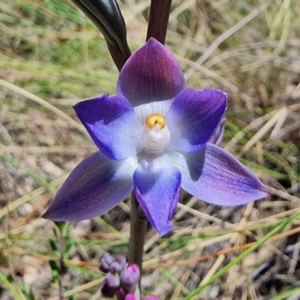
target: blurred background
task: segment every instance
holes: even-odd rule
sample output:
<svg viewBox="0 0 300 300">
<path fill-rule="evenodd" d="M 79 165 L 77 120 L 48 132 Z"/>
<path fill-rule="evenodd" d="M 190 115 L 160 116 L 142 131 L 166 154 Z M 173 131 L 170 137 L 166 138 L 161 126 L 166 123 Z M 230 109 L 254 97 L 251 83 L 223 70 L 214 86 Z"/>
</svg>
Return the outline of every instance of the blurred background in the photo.
<svg viewBox="0 0 300 300">
<path fill-rule="evenodd" d="M 255 173 L 272 190 L 269 198 L 243 207 L 231 208 L 210 205 L 184 194 L 173 220 L 175 227 L 173 233 L 161 238 L 149 227 L 145 248 L 143 290 L 145 294 L 153 294 L 163 299 L 186 299 L 197 287 L 202 286 L 194 299 L 300 299 L 299 217 L 289 218 L 299 211 L 300 201 L 299 177 L 300 115 L 300 34 L 299 26 L 300 6 L 296 0 L 252 1 L 204 0 L 174 0 L 165 44 L 175 55 L 184 71 L 188 87 L 199 89 L 210 87 L 224 90 L 230 95 L 225 134 L 221 146 L 236 156 Z M 99 288 L 104 276 L 98 269 L 99 259 L 106 250 L 126 254 L 129 234 L 129 204 L 126 200 L 109 213 L 97 218 L 69 225 L 64 233 L 64 269 L 60 268 L 62 259 L 60 234 L 52 222 L 40 218 L 67 175 L 79 162 L 97 149 L 75 116 L 72 106 L 81 100 L 106 93 L 115 94 L 118 71 L 111 58 L 102 35 L 83 13 L 69 0 L 14 0 L 0 2 L 0 298 L 4 300 L 13 299 L 58 299 L 60 281 L 67 299 L 100 299 Z M 128 42 L 132 52 L 145 43 L 150 1 L 123 0 L 119 2 L 128 30 Z M 260 242 L 269 233 L 271 240 L 264 243 Z M 255 244 L 255 249 L 248 251 Z"/>
</svg>

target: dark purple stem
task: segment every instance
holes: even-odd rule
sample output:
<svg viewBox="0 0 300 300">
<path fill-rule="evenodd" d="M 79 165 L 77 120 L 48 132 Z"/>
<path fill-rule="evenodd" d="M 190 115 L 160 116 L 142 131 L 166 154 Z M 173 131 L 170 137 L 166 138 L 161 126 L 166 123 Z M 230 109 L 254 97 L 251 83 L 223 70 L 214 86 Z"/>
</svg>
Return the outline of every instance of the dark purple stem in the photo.
<svg viewBox="0 0 300 300">
<path fill-rule="evenodd" d="M 120 72 L 122 68 L 125 63 L 130 56 L 130 52 L 126 55 L 125 55 L 118 49 L 107 40 L 106 41 L 107 45 L 114 62 Z"/>
<path fill-rule="evenodd" d="M 134 263 L 138 265 L 142 275 L 143 250 L 147 225 L 148 221 L 144 213 L 140 207 L 133 191 L 131 201 L 131 227 L 130 231 L 129 252 L 129 258 L 128 256 L 129 263 Z"/>
<path fill-rule="evenodd" d="M 133 191 L 131 202 L 131 225 L 129 247 L 129 263 L 134 263 L 138 265 L 140 269 L 142 274 L 143 250 L 147 225 L 147 219 L 145 215 L 139 205 L 135 195 Z M 172 0 L 151 0 L 149 23 L 148 22 L 147 40 L 152 37 L 154 38 L 163 44 L 165 44 L 165 40 L 166 36 L 169 17 Z"/>
<path fill-rule="evenodd" d="M 172 1 L 173 0 L 152 0 L 151 3 L 150 10 L 150 14 L 148 26 L 147 36 L 147 40 L 152 37 L 154 38 L 163 44 L 165 44 L 165 40 L 166 36 L 169 17 Z"/>
</svg>

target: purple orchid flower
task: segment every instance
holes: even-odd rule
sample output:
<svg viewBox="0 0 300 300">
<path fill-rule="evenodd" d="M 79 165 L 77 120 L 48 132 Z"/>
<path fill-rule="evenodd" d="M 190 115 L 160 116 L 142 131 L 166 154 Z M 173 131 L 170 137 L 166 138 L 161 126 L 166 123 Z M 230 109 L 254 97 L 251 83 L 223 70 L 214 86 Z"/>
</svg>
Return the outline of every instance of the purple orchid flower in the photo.
<svg viewBox="0 0 300 300">
<path fill-rule="evenodd" d="M 56 221 L 77 221 L 101 215 L 114 207 L 134 190 L 138 201 L 152 226 L 162 235 L 170 231 L 173 227 L 169 224 L 177 205 L 181 187 L 191 194 L 211 204 L 230 206 L 240 205 L 268 196 L 268 190 L 252 173 L 230 154 L 209 142 L 218 126 L 223 119 L 227 103 L 227 94 L 222 91 L 213 89 L 196 90 L 186 89 L 182 70 L 173 55 L 159 42 L 152 38 L 148 42 L 134 53 L 125 64 L 120 74 L 117 87 L 117 94 L 113 96 L 105 95 L 81 102 L 75 105 L 75 111 L 100 150 L 83 161 L 74 169 L 53 200 L 44 217 Z"/>
</svg>

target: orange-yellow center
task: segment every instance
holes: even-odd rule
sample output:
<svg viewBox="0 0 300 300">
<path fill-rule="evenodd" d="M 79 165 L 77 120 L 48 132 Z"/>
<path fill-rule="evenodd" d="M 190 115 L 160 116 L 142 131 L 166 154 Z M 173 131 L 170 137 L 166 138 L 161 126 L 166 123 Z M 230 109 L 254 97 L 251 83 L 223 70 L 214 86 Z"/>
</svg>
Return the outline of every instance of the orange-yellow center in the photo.
<svg viewBox="0 0 300 300">
<path fill-rule="evenodd" d="M 155 125 L 160 125 L 160 128 L 163 129 L 165 127 L 166 123 L 164 116 L 160 114 L 150 114 L 146 119 L 145 124 L 146 124 L 148 128 L 153 129 Z"/>
</svg>

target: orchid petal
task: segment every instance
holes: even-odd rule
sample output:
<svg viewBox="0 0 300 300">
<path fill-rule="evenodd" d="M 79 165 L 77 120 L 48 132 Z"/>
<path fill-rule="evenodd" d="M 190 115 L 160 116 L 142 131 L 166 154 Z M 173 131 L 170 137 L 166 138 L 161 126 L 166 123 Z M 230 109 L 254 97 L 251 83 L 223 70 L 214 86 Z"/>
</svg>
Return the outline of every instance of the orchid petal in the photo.
<svg viewBox="0 0 300 300">
<path fill-rule="evenodd" d="M 219 124 L 216 130 L 210 140 L 209 143 L 211 143 L 217 146 L 219 146 L 222 141 L 224 133 L 225 128 L 226 118 L 223 118 Z"/>
<path fill-rule="evenodd" d="M 161 236 L 170 231 L 174 228 L 169 223 L 175 211 L 179 198 L 181 178 L 181 175 L 179 171 L 170 160 L 166 154 L 158 156 L 150 155 L 146 155 L 141 159 L 139 167 L 136 170 L 134 174 L 134 190 L 138 201 L 151 224 L 158 232 Z"/>
<path fill-rule="evenodd" d="M 171 52 L 166 49 L 163 45 L 153 38 L 150 38 L 147 43 L 140 48 L 127 60 L 120 73 L 117 88 L 117 93 L 122 95 L 128 99 L 134 107 L 135 106 L 155 101 L 168 100 L 173 98 L 183 89 L 185 84 L 183 74 L 179 64 L 178 63 Z"/>
<path fill-rule="evenodd" d="M 185 89 L 175 98 L 171 106 L 166 120 L 171 136 L 171 140 L 167 150 L 174 151 L 181 151 L 191 153 L 197 152 L 202 149 L 212 136 L 225 113 L 227 100 L 227 94 L 219 90 L 207 89 L 201 91 L 197 91 L 193 89 Z"/>
<path fill-rule="evenodd" d="M 258 178 L 230 154 L 215 145 L 207 144 L 205 149 L 195 154 L 170 153 L 170 158 L 182 173 L 182 188 L 191 194 L 202 200 L 212 204 L 218 205 L 233 206 L 245 204 L 249 202 L 263 198 L 268 196 L 268 189 L 257 179 Z"/>
<path fill-rule="evenodd" d="M 84 125 L 94 141 L 103 153 L 109 158 L 117 160 L 122 160 L 138 153 L 141 151 L 141 147 L 138 134 L 140 131 L 142 126 L 137 117 L 134 110 L 126 98 L 119 96 L 112 96 L 104 95 L 104 96 L 81 102 L 75 105 L 74 108 L 79 118 Z"/>
<path fill-rule="evenodd" d="M 132 176 L 138 164 L 136 157 L 131 157 L 123 161 L 118 161 L 110 160 L 100 152 L 96 152 L 79 164 L 71 173 L 58 192 L 50 206 L 43 217 L 55 221 L 78 221 L 95 217 L 105 213 L 114 207 L 120 202 L 125 199 L 128 194 L 133 190 L 133 183 Z"/>
</svg>

